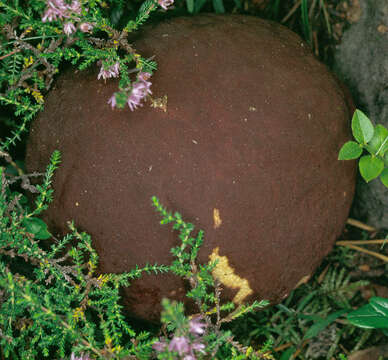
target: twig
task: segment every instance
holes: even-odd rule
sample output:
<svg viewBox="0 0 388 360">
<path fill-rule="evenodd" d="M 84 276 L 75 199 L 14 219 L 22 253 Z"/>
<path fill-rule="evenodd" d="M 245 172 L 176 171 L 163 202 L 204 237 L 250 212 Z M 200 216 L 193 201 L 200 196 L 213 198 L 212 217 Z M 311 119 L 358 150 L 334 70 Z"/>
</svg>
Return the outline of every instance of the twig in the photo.
<svg viewBox="0 0 388 360">
<path fill-rule="evenodd" d="M 284 23 L 288 21 L 290 17 L 294 14 L 299 7 L 300 7 L 302 0 L 299 0 L 292 8 L 289 12 L 281 21 L 281 23 Z"/>
<path fill-rule="evenodd" d="M 313 31 L 313 35 L 314 47 L 314 53 L 318 58 L 319 56 L 319 45 L 318 40 L 317 31 Z"/>
<path fill-rule="evenodd" d="M 380 244 L 384 244 L 388 242 L 388 240 L 386 239 L 376 239 L 374 240 L 351 240 L 341 241 L 337 241 L 336 244 L 341 246 L 354 245 L 361 245 Z"/>
<path fill-rule="evenodd" d="M 337 245 L 344 246 L 362 252 L 380 259 L 384 261 L 384 262 L 388 262 L 388 256 L 383 255 L 379 253 L 365 249 L 359 246 L 349 244 L 345 245 L 339 244 Z"/>
<path fill-rule="evenodd" d="M 352 226 L 357 227 L 363 230 L 365 230 L 369 232 L 373 232 L 377 231 L 377 229 L 373 227 L 363 223 L 357 220 L 350 218 L 347 219 L 347 224 L 351 225 Z"/>
<path fill-rule="evenodd" d="M 16 53 L 20 52 L 20 49 L 16 49 L 7 54 L 0 57 L 0 60 L 2 60 L 8 57 L 9 56 L 11 56 L 15 54 Z"/>
<path fill-rule="evenodd" d="M 274 352 L 278 352 L 286 349 L 294 345 L 293 344 L 292 342 L 288 342 L 288 343 L 281 345 L 273 349 Z"/>
<path fill-rule="evenodd" d="M 11 156 L 6 152 L 2 150 L 0 150 L 0 157 L 3 157 L 7 163 L 8 163 L 15 168 L 19 175 L 19 176 L 23 176 L 24 174 L 23 170 L 13 161 Z"/>
<path fill-rule="evenodd" d="M 217 279 L 215 279 L 215 285 L 214 283 L 215 289 L 215 294 L 216 312 L 216 317 L 217 315 L 216 322 L 216 326 L 217 330 L 220 330 L 221 325 L 220 306 L 221 287 L 220 281 Z"/>
</svg>

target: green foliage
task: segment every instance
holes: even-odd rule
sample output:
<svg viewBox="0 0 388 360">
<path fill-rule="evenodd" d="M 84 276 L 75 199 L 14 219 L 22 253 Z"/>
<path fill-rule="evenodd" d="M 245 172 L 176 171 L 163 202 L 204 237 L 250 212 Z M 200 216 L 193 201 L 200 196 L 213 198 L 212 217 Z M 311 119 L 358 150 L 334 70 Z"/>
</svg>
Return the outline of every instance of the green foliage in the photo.
<svg viewBox="0 0 388 360">
<path fill-rule="evenodd" d="M 101 61 L 98 65 L 107 70 L 115 64 L 119 64 L 121 78 L 117 94 L 127 99 L 131 91 L 134 78 L 129 77 L 128 70 L 132 68 L 137 72 L 146 72 L 150 74 L 156 69 L 156 64 L 153 60 L 143 58 L 128 42 L 127 37 L 129 33 L 137 29 L 149 18 L 151 13 L 159 8 L 155 0 L 145 0 L 134 20 L 129 20 L 126 26 L 121 29 L 110 21 L 110 15 L 123 7 L 123 2 L 119 0 L 86 0 L 81 2 L 82 11 L 76 16 L 72 15 L 63 19 L 55 17 L 51 20 L 41 21 L 47 9 L 47 2 L 42 0 L 34 0 L 26 2 L 15 0 L 8 1 L 0 0 L 0 104 L 13 107 L 16 118 L 12 135 L 5 139 L 1 139 L 0 146 L 5 151 L 15 143 L 26 130 L 28 124 L 37 113 L 43 108 L 44 96 L 50 88 L 54 78 L 63 62 L 69 62 L 83 70 Z M 65 22 L 72 22 L 76 30 L 70 34 L 65 32 Z M 91 24 L 91 29 L 87 31 L 82 31 L 82 24 Z M 126 101 L 116 104 L 123 107 Z"/>
<path fill-rule="evenodd" d="M 357 143 L 353 141 L 349 141 L 343 145 L 339 153 L 339 155 L 338 159 L 341 160 L 348 160 L 355 159 L 359 158 L 363 151 L 363 148 Z"/>
<path fill-rule="evenodd" d="M 328 359 L 337 358 L 339 351 L 338 342 L 346 342 L 354 349 L 358 346 L 357 342 L 349 344 L 349 338 L 361 338 L 365 334 L 340 318 L 346 315 L 354 306 L 359 301 L 358 290 L 368 285 L 368 281 L 355 281 L 350 277 L 349 270 L 354 256 L 342 254 L 343 248 L 338 248 L 331 256 L 332 258 L 327 268 L 320 273 L 316 274 L 312 280 L 293 291 L 282 303 L 247 317 L 231 327 L 233 333 L 241 335 L 246 342 L 250 343 L 265 338 L 272 341 L 272 347 L 278 350 L 278 359 L 290 359 L 296 353 L 302 352 L 301 358 L 310 359 L 316 358 Z M 341 267 L 332 265 L 338 257 L 342 263 Z"/>
<path fill-rule="evenodd" d="M 315 322 L 306 332 L 304 336 L 304 339 L 310 339 L 316 336 L 326 328 L 338 318 L 344 314 L 348 312 L 348 309 L 342 309 L 331 314 L 326 317 Z"/>
<path fill-rule="evenodd" d="M 348 321 L 352 324 L 359 327 L 363 328 L 372 329 L 384 329 L 388 336 L 388 299 L 379 297 L 372 297 L 369 301 L 369 303 L 354 311 L 350 312 L 347 316 Z"/>
<path fill-rule="evenodd" d="M 186 0 L 186 8 L 188 13 L 192 14 L 196 14 L 200 12 L 209 0 Z M 212 0 L 212 6 L 215 13 L 225 13 L 225 9 L 224 2 L 223 0 Z M 239 0 L 235 0 L 236 3 Z"/>
<path fill-rule="evenodd" d="M 42 245 L 40 240 L 49 238 L 46 224 L 40 219 L 31 215 L 35 215 L 45 208 L 52 199 L 51 179 L 59 161 L 59 152 L 54 152 L 44 176 L 43 184 L 36 186 L 37 193 L 36 209 L 31 212 L 25 210 L 20 204 L 21 195 L 12 191 L 9 186 L 13 179 L 4 167 L 0 167 L 0 287 L 2 291 L 0 318 L 0 346 L 4 357 L 15 359 L 40 359 L 54 356 L 62 358 L 72 350 L 88 352 L 99 358 L 103 358 L 107 355 L 119 358 L 133 354 L 150 354 L 152 337 L 148 334 L 137 334 L 125 320 L 119 300 L 119 287 L 128 285 L 132 280 L 140 277 L 142 273 L 156 273 L 169 271 L 168 265 L 147 265 L 143 268 L 136 268 L 126 273 L 118 274 L 95 274 L 99 256 L 92 247 L 90 236 L 85 233 L 79 233 L 73 224 L 69 224 L 70 233 L 62 239 L 54 238 L 49 247 Z M 123 343 L 132 344 L 124 349 Z M 131 340 L 139 345 L 134 346 Z"/>
<path fill-rule="evenodd" d="M 84 353 L 93 358 L 125 358 L 148 359 L 156 356 L 161 359 L 175 359 L 181 350 L 173 348 L 174 341 L 185 338 L 191 352 L 199 359 L 222 354 L 221 358 L 255 359 L 270 358 L 268 351 L 247 349 L 234 340 L 230 330 L 222 330 L 222 325 L 268 305 L 266 301 L 256 302 L 235 308 L 233 303 L 220 304 L 221 288 L 211 274 L 215 264 L 197 264 L 197 253 L 203 241 L 203 232 L 199 231 L 197 236 L 193 237 L 194 226 L 184 221 L 179 213 L 173 214 L 164 208 L 156 197 L 151 198 L 153 204 L 162 217 L 161 224 L 171 223 L 181 241 L 179 245 L 171 250 L 175 260 L 169 265 L 148 265 L 119 274 L 97 274 L 98 258 L 88 234 L 78 232 L 73 223 L 69 223 L 70 232 L 61 239 L 52 236 L 43 220 L 37 217 L 52 201 L 52 179 L 60 161 L 60 153 L 56 150 L 52 155 L 41 184 L 35 185 L 28 184 L 28 189 L 36 193 L 35 209 L 31 210 L 21 205 L 22 194 L 11 190 L 10 185 L 21 179 L 27 183 L 30 175 L 19 176 L 19 172 L 9 171 L 9 167 L 0 167 L 0 288 L 1 292 L 0 307 L 0 347 L 4 358 L 22 359 L 64 358 L 73 353 L 77 354 Z M 191 288 L 187 295 L 196 303 L 200 316 L 197 320 L 188 318 L 184 313 L 184 304 L 162 300 L 164 309 L 161 319 L 170 335 L 161 339 L 166 345 L 163 351 L 154 350 L 155 339 L 150 332 L 137 333 L 125 318 L 120 300 L 120 288 L 127 285 L 144 274 L 167 272 L 167 270 L 188 281 Z M 8 164 L 15 164 L 7 153 L 1 152 Z"/>
<path fill-rule="evenodd" d="M 373 125 L 369 119 L 362 111 L 358 110 L 356 110 L 353 116 L 352 121 L 352 129 L 353 135 L 357 142 L 364 145 L 368 143 L 372 138 L 374 133 L 374 129 Z"/>
<path fill-rule="evenodd" d="M 352 119 L 352 130 L 354 138 L 358 142 L 350 141 L 344 144 L 340 150 L 338 158 L 340 160 L 348 160 L 360 158 L 359 163 L 359 167 L 360 173 L 364 180 L 368 182 L 380 176 L 380 179 L 384 185 L 388 187 L 388 160 L 387 156 L 388 144 L 388 130 L 380 124 L 375 127 L 366 115 L 361 110 L 356 110 Z M 369 152 L 369 155 L 362 155 L 364 149 Z"/>
<path fill-rule="evenodd" d="M 368 182 L 378 177 L 382 172 L 384 168 L 384 161 L 381 159 L 377 157 L 369 155 L 365 155 L 360 158 L 359 165 L 359 169 L 362 176 L 366 182 Z"/>
<path fill-rule="evenodd" d="M 23 221 L 23 225 L 24 225 L 28 233 L 29 233 L 33 234 L 34 238 L 40 240 L 45 240 L 51 238 L 52 235 L 50 234 L 44 221 L 38 218 L 32 217 L 26 217 Z"/>
<path fill-rule="evenodd" d="M 357 291 L 365 282 L 352 280 L 348 274 L 349 267 L 331 267 L 321 282 L 316 279 L 294 291 L 283 303 L 267 309 L 268 302 L 262 301 L 236 307 L 232 302 L 220 303 L 221 286 L 211 274 L 217 263 L 197 264 L 198 251 L 204 240 L 203 231 L 194 234 L 194 225 L 184 221 L 179 213 L 171 213 L 161 205 L 156 197 L 151 200 L 162 217 L 161 224 L 171 223 L 181 243 L 170 251 L 174 260 L 171 264 L 138 266 L 123 274 L 97 274 L 98 258 L 88 234 L 78 232 L 74 224 L 69 223 L 69 233 L 60 239 L 55 238 L 40 217 L 53 198 L 52 182 L 54 173 L 60 162 L 60 152 L 54 152 L 41 183 L 33 185 L 29 181 L 40 174 L 23 174 L 6 151 L 20 140 L 34 116 L 43 108 L 45 95 L 51 87 L 54 77 L 66 63 L 82 70 L 95 67 L 106 70 L 119 63 L 119 86 L 114 96 L 118 107 L 124 107 L 134 82 L 134 73 L 145 72 L 151 74 L 157 69 L 154 60 L 143 58 L 128 42 L 128 34 L 139 29 L 158 8 L 157 1 L 147 0 L 128 17 L 123 16 L 129 5 L 123 0 L 83 0 L 76 32 L 70 35 L 64 34 L 64 20 L 41 21 L 48 4 L 43 0 L 0 0 L 0 104 L 13 110 L 15 114 L 10 135 L 0 140 L 0 157 L 9 164 L 0 168 L 0 351 L 2 358 L 23 359 L 66 358 L 72 353 L 86 354 L 92 358 L 137 359 L 178 359 L 183 357 L 171 344 L 176 337 L 184 338 L 198 359 L 274 359 L 275 347 L 290 346 L 277 353 L 279 359 L 290 359 L 308 343 L 307 353 L 313 351 L 314 344 L 325 351 L 322 356 L 328 359 L 338 354 L 337 343 L 344 338 L 355 350 L 366 343 L 373 333 L 359 330 L 350 324 L 372 329 L 386 322 L 386 299 L 375 300 L 348 315 L 349 324 L 338 323 L 338 318 L 353 309 Z M 198 316 L 204 324 L 204 334 L 193 333 L 192 326 L 196 318 L 186 316 L 183 304 L 163 299 L 162 332 L 158 339 L 148 331 L 137 332 L 125 317 L 120 304 L 120 289 L 144 274 L 168 272 L 183 278 L 190 285 L 187 295 L 197 306 Z M 388 130 L 378 124 L 375 128 L 363 113 L 356 111 L 351 124 L 356 141 L 346 143 L 339 153 L 340 160 L 357 159 L 365 149 L 370 154 L 362 156 L 360 163 L 361 174 L 368 181 L 378 177 L 388 188 L 388 168 L 383 169 L 388 160 Z M 294 2 L 299 26 L 310 44 L 316 20 L 323 17 L 331 33 L 325 1 L 302 1 Z M 217 13 L 223 13 L 228 3 L 221 0 L 186 0 L 187 11 L 192 14 L 199 13 L 208 2 Z M 267 2 L 271 18 L 284 17 L 285 1 L 276 0 Z M 26 191 L 37 193 L 30 209 L 24 195 Z M 79 31 L 81 22 L 92 24 L 91 32 Z M 232 330 L 246 323 L 250 325 L 242 332 Z M 155 350 L 156 341 L 165 345 L 161 351 Z M 237 9 L 242 8 L 242 1 L 234 0 Z M 327 334 L 331 336 L 329 345 L 323 340 Z M 258 315 L 254 311 L 265 308 Z M 341 254 L 342 260 L 349 255 Z"/>
<path fill-rule="evenodd" d="M 29 218 L 38 215 L 43 211 L 47 209 L 48 205 L 52 200 L 53 189 L 51 187 L 52 183 L 52 179 L 55 171 L 57 169 L 60 162 L 60 152 L 56 150 L 53 153 L 51 157 L 50 162 L 45 173 L 44 181 L 42 185 L 37 185 L 36 188 L 39 194 L 35 201 L 35 209 L 25 217 Z"/>
<path fill-rule="evenodd" d="M 302 0 L 301 3 L 301 17 L 303 26 L 303 30 L 305 37 L 306 40 L 310 43 L 311 43 L 311 32 L 309 20 L 308 7 L 308 1 L 306 0 Z"/>
</svg>

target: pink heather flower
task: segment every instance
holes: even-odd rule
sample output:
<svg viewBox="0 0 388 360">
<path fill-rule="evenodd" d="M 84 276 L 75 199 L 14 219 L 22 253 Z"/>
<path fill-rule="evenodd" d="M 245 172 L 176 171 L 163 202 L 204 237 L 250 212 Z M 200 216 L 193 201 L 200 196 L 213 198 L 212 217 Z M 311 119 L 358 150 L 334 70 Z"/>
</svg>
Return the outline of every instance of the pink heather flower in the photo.
<svg viewBox="0 0 388 360">
<path fill-rule="evenodd" d="M 133 85 L 131 94 L 128 98 L 127 103 L 132 112 L 138 106 L 142 106 L 140 103 L 146 95 L 145 91 L 146 87 L 143 82 L 137 82 Z"/>
<path fill-rule="evenodd" d="M 73 0 L 71 4 L 71 5 L 68 6 L 68 9 L 72 12 L 79 15 L 79 13 L 80 15 L 82 10 L 80 2 L 77 0 Z M 87 12 L 87 9 L 86 10 Z"/>
<path fill-rule="evenodd" d="M 43 22 L 49 21 L 50 22 L 56 20 L 58 16 L 60 19 L 68 17 L 67 13 L 67 6 L 64 2 L 63 0 L 49 0 L 47 3 L 47 7 L 42 19 Z"/>
<path fill-rule="evenodd" d="M 174 2 L 174 0 L 158 0 L 158 4 L 165 10 L 167 10 L 169 6 L 173 4 Z"/>
<path fill-rule="evenodd" d="M 70 35 L 76 31 L 76 28 L 72 22 L 67 22 L 69 23 L 65 23 L 63 29 L 65 33 L 65 34 L 69 36 Z"/>
<path fill-rule="evenodd" d="M 119 62 L 117 62 L 112 66 L 110 68 L 110 72 L 111 70 L 112 77 L 117 77 L 119 74 L 120 66 Z"/>
<path fill-rule="evenodd" d="M 47 7 L 42 19 L 43 22 L 49 21 L 49 22 L 53 21 L 57 19 L 57 17 L 62 20 L 64 18 L 70 18 L 72 14 L 81 14 L 82 9 L 79 0 L 73 0 L 70 5 L 65 3 L 64 0 L 49 0 L 47 3 Z M 79 21 L 81 19 L 77 18 L 75 19 Z"/>
<path fill-rule="evenodd" d="M 82 32 L 86 33 L 91 32 L 92 28 L 93 30 L 93 25 L 89 23 L 81 23 L 79 27 Z"/>
<path fill-rule="evenodd" d="M 196 358 L 192 355 L 188 355 L 184 357 L 183 360 L 196 360 Z"/>
<path fill-rule="evenodd" d="M 204 350 L 206 346 L 204 344 L 200 343 L 194 343 L 191 345 L 191 349 L 202 353 L 203 354 L 205 354 L 205 351 Z"/>
<path fill-rule="evenodd" d="M 164 350 L 166 346 L 166 343 L 162 341 L 157 341 L 153 343 L 152 348 L 158 352 L 160 352 Z"/>
<path fill-rule="evenodd" d="M 82 354 L 80 357 L 75 356 L 74 352 L 73 354 L 72 352 L 70 360 L 91 360 L 87 354 L 85 355 Z"/>
<path fill-rule="evenodd" d="M 108 104 L 110 104 L 113 110 L 116 106 L 116 99 L 115 94 L 113 94 L 108 101 Z"/>
<path fill-rule="evenodd" d="M 105 70 L 103 65 L 101 64 L 101 68 L 99 73 L 97 77 L 99 79 L 102 77 L 104 80 L 108 78 L 115 77 L 117 77 L 119 74 L 119 70 L 120 66 L 119 62 L 116 62 L 115 64 L 111 66 L 106 70 Z M 102 62 L 98 62 L 100 63 Z"/>
<path fill-rule="evenodd" d="M 207 326 L 206 323 L 202 322 L 202 318 L 199 316 L 194 318 L 189 322 L 189 332 L 194 335 L 203 335 Z"/>
<path fill-rule="evenodd" d="M 151 77 L 151 74 L 144 72 L 140 72 L 138 76 L 138 80 L 143 83 L 145 87 L 144 90 L 146 94 L 152 94 L 152 92 L 150 89 L 150 88 L 152 84 L 150 81 L 146 81 Z"/>
<path fill-rule="evenodd" d="M 133 84 L 132 91 L 127 101 L 128 105 L 131 110 L 132 111 L 138 107 L 138 106 L 142 106 L 141 102 L 148 94 L 152 94 L 152 92 L 150 88 L 152 84 L 150 81 L 146 81 L 151 77 L 151 74 L 145 72 L 141 72 L 138 76 L 138 81 Z"/>
<path fill-rule="evenodd" d="M 187 338 L 182 336 L 180 337 L 178 337 L 174 336 L 169 345 L 169 351 L 174 351 L 178 352 L 180 356 L 184 355 L 189 353 L 190 349 L 189 343 Z"/>
</svg>

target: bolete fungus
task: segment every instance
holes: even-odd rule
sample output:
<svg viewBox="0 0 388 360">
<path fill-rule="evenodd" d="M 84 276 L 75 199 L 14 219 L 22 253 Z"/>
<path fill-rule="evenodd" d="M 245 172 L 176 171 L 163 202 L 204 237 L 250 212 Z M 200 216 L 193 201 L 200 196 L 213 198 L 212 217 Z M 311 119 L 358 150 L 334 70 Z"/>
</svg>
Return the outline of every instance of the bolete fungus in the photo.
<svg viewBox="0 0 388 360">
<path fill-rule="evenodd" d="M 194 17 L 167 20 L 144 31 L 134 45 L 144 57 L 156 55 L 158 69 L 151 79 L 153 98 L 169 97 L 165 111 L 145 105 L 136 111 L 112 109 L 106 102 L 117 89 L 117 80 L 97 81 L 97 72 L 68 72 L 60 77 L 47 98 L 45 109 L 33 123 L 27 150 L 27 167 L 32 171 L 45 169 L 52 151 L 59 149 L 64 160 L 55 176 L 53 203 L 45 214 L 46 222 L 59 233 L 67 232 L 66 222 L 73 219 L 79 228 L 90 233 L 100 257 L 100 272 L 122 272 L 147 263 L 170 264 L 172 257 L 169 249 L 178 244 L 177 233 L 159 224 L 160 218 L 151 205 L 151 196 L 156 195 L 163 205 L 182 214 L 184 218 L 205 231 L 205 240 L 198 257 L 201 263 L 219 259 L 214 274 L 222 283 L 224 297 L 238 303 L 264 298 L 276 303 L 286 296 L 300 280 L 314 271 L 343 229 L 353 196 L 355 177 L 355 163 L 337 161 L 337 154 L 343 143 L 349 139 L 350 112 L 344 91 L 325 66 L 316 60 L 309 48 L 296 34 L 280 25 L 253 17 L 233 15 L 203 15 Z M 184 300 L 187 284 L 171 274 L 163 275 L 146 275 L 126 288 L 123 300 L 129 311 L 143 319 L 159 320 L 161 298 L 165 297 Z"/>
</svg>

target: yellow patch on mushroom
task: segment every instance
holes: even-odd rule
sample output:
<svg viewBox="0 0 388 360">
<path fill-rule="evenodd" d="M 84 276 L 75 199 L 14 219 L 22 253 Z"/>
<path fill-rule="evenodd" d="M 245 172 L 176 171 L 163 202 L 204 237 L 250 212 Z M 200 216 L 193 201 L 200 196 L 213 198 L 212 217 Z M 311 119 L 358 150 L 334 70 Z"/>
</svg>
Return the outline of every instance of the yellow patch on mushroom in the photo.
<svg viewBox="0 0 388 360">
<path fill-rule="evenodd" d="M 219 255 L 219 246 L 213 250 L 213 252 L 209 257 L 211 262 L 218 260 L 217 264 L 214 269 L 212 273 L 214 278 L 218 279 L 222 284 L 230 288 L 239 289 L 232 301 L 237 304 L 241 304 L 247 296 L 248 296 L 254 292 L 250 287 L 248 280 L 242 278 L 236 274 L 234 269 L 229 265 L 229 261 L 227 257 Z"/>
<path fill-rule="evenodd" d="M 221 217 L 220 219 L 220 214 L 219 209 L 215 208 L 214 208 L 213 212 L 214 228 L 215 229 L 221 226 L 222 222 Z"/>
</svg>

